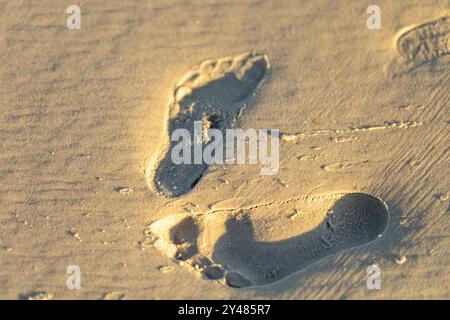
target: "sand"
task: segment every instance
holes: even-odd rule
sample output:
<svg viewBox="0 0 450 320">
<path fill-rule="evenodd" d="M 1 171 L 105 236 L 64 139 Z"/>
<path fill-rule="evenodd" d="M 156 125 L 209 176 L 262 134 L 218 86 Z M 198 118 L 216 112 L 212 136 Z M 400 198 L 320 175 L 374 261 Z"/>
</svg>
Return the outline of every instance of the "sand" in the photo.
<svg viewBox="0 0 450 320">
<path fill-rule="evenodd" d="M 0 91 L 0 299 L 402 299 L 450 299 L 449 206 L 450 3 L 446 0 L 377 1 L 383 19 L 380 31 L 367 29 L 367 1 L 345 1 L 81 1 L 81 30 L 66 29 L 66 1 L 2 1 L 0 31 Z M 261 175 L 261 164 L 217 165 L 184 168 L 171 181 L 165 162 L 169 136 L 180 114 L 192 101 L 203 107 L 202 114 L 192 111 L 188 117 L 217 125 L 222 130 L 229 128 L 280 129 L 280 166 L 276 175 Z M 81 289 L 68 289 L 68 266 L 78 266 L 81 273 Z M 368 289 L 367 280 L 374 264 L 381 273 L 381 289 Z M 217 115 L 207 107 L 210 101 L 218 102 Z M 233 60 L 237 65 L 216 68 Z"/>
</svg>

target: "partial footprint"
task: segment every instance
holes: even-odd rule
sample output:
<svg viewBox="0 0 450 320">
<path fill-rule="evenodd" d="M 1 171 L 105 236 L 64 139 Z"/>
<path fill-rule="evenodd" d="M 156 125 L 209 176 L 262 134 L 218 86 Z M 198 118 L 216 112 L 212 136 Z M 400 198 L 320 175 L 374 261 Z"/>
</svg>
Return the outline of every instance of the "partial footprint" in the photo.
<svg viewBox="0 0 450 320">
<path fill-rule="evenodd" d="M 173 131 L 180 128 L 187 129 L 193 137 L 194 131 L 194 121 L 201 121 L 203 134 L 210 128 L 218 129 L 223 131 L 227 128 L 233 127 L 242 111 L 249 103 L 252 96 L 261 84 L 270 66 L 267 56 L 253 52 L 249 52 L 231 57 L 209 60 L 205 61 L 185 75 L 180 81 L 174 92 L 173 100 L 170 104 L 169 109 L 168 130 L 169 140 Z M 171 158 L 171 151 L 177 145 L 178 141 L 168 141 L 162 148 L 154 166 L 149 168 L 148 173 L 149 184 L 155 191 L 164 196 L 171 197 L 178 197 L 188 192 L 199 182 L 209 166 L 203 163 L 194 164 L 193 154 L 191 164 L 174 164 Z M 201 142 L 203 148 L 211 141 L 203 135 Z"/>
<path fill-rule="evenodd" d="M 232 287 L 244 287 L 272 283 L 306 267 L 325 257 L 346 249 L 367 243 L 375 239 L 385 230 L 388 219 L 387 206 L 379 199 L 363 193 L 329 194 L 307 199 L 283 201 L 273 204 L 263 204 L 226 211 L 213 211 L 198 215 L 180 214 L 167 217 L 152 224 L 150 230 L 156 238 L 155 246 L 170 257 L 200 273 L 206 278 L 223 282 Z M 295 215 L 284 213 L 294 208 Z"/>
<path fill-rule="evenodd" d="M 450 16 L 445 16 L 445 17 L 422 24 L 409 27 L 401 31 L 397 37 L 395 43 L 397 51 L 409 68 L 414 69 L 426 63 L 434 62 L 442 57 L 450 55 Z"/>
</svg>

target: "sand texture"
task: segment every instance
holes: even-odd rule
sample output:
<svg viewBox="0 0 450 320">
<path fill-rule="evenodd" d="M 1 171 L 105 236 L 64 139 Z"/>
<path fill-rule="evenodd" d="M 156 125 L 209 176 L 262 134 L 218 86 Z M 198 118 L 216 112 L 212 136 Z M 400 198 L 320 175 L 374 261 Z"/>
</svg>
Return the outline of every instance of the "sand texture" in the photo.
<svg viewBox="0 0 450 320">
<path fill-rule="evenodd" d="M 68 1 L 0 1 L 0 299 L 308 299 L 450 299 L 450 162 L 450 2 L 446 0 L 376 0 L 382 15 L 381 30 L 367 29 L 367 1 L 225 1 L 219 0 L 81 1 L 81 30 L 69 30 L 66 26 Z M 174 165 L 169 155 L 175 145 L 168 137 L 178 128 L 190 130 L 195 121 L 223 132 L 231 128 L 279 129 L 279 170 L 273 175 L 261 175 L 261 164 Z M 376 263 L 381 272 L 381 289 L 371 290 L 367 288 L 368 268 Z M 81 289 L 67 288 L 68 266 L 81 268 Z"/>
</svg>

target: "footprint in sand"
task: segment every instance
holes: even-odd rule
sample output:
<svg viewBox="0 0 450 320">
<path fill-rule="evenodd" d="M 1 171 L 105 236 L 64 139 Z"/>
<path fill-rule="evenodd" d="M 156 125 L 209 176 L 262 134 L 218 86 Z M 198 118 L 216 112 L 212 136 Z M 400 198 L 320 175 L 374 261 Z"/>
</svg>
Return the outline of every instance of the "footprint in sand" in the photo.
<svg viewBox="0 0 450 320">
<path fill-rule="evenodd" d="M 267 56 L 253 52 L 249 52 L 231 57 L 209 60 L 205 61 L 189 72 L 181 79 L 174 92 L 173 98 L 169 108 L 168 129 L 169 139 L 161 149 L 155 163 L 151 164 L 148 173 L 148 181 L 153 190 L 161 195 L 168 197 L 177 197 L 185 194 L 194 188 L 208 168 L 208 164 L 174 164 L 171 158 L 171 151 L 179 141 L 169 141 L 173 131 L 180 128 L 187 129 L 193 137 L 194 127 L 194 121 L 202 121 L 203 131 L 211 128 L 223 130 L 234 126 L 244 108 L 248 106 L 251 98 L 263 81 L 270 67 Z M 203 147 L 210 142 L 206 139 L 202 141 Z"/>
<path fill-rule="evenodd" d="M 402 57 L 404 61 L 410 68 L 414 69 L 426 63 L 432 63 L 438 60 L 439 58 L 450 55 L 450 16 L 446 16 L 429 22 L 418 25 L 411 26 L 402 30 L 398 35 L 395 42 L 397 52 Z"/>
<path fill-rule="evenodd" d="M 266 204 L 259 204 L 246 208 L 239 208 L 220 211 L 211 211 L 204 214 L 180 214 L 166 217 L 151 224 L 150 229 L 156 247 L 171 258 L 197 272 L 205 278 L 218 281 L 232 287 L 244 287 L 268 284 L 279 280 L 314 263 L 323 258 L 343 250 L 365 244 L 379 237 L 387 227 L 388 213 L 386 204 L 379 199 L 363 193 L 352 193 L 348 194 L 336 193 Z M 281 214 L 292 209 L 296 212 L 294 218 L 292 214 Z"/>
</svg>

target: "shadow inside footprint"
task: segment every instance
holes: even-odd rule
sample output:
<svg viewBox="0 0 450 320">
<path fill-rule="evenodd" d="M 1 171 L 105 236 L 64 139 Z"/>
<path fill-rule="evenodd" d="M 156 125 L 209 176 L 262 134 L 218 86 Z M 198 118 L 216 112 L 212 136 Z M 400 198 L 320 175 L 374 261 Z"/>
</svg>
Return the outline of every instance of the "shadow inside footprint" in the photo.
<svg viewBox="0 0 450 320">
<path fill-rule="evenodd" d="M 199 230 L 192 217 L 187 217 L 169 230 L 170 240 L 172 243 L 176 245 L 178 249 L 175 254 L 175 258 L 182 261 L 190 258 L 197 253 L 197 249 L 196 240 L 199 235 Z"/>
<path fill-rule="evenodd" d="M 161 151 L 156 168 L 150 170 L 150 185 L 161 195 L 168 197 L 177 197 L 185 194 L 194 188 L 209 167 L 201 160 L 202 155 L 196 160 L 193 149 L 194 141 L 199 141 L 202 150 L 211 142 L 207 136 L 207 129 L 217 129 L 223 132 L 234 125 L 238 119 L 242 109 L 248 106 L 249 100 L 262 82 L 269 68 L 268 60 L 266 56 L 252 52 L 236 56 L 206 61 L 185 76 L 174 92 L 174 97 L 169 109 L 168 132 L 170 141 Z M 173 133 L 178 129 L 182 129 L 190 136 L 189 141 L 183 136 L 174 137 Z M 185 160 L 181 164 L 172 159 L 175 151 Z M 195 123 L 201 124 L 201 136 L 196 135 L 194 128 Z M 185 149 L 177 150 L 183 142 L 190 151 L 185 154 Z"/>
<path fill-rule="evenodd" d="M 213 261 L 223 266 L 227 271 L 225 278 L 227 284 L 233 287 L 241 287 L 266 284 L 277 281 L 325 257 L 346 249 L 367 243 L 375 239 L 385 230 L 388 219 L 388 214 L 386 206 L 381 200 L 363 193 L 352 193 L 344 196 L 336 202 L 323 221 L 314 229 L 298 236 L 274 242 L 255 241 L 254 228 L 249 214 L 239 218 L 233 217 L 226 222 L 226 232 L 215 244 L 212 257 Z"/>
</svg>

